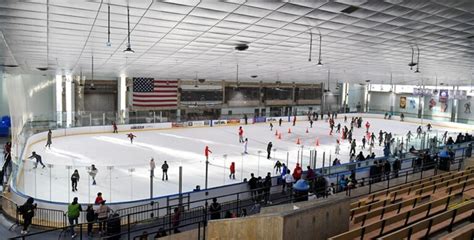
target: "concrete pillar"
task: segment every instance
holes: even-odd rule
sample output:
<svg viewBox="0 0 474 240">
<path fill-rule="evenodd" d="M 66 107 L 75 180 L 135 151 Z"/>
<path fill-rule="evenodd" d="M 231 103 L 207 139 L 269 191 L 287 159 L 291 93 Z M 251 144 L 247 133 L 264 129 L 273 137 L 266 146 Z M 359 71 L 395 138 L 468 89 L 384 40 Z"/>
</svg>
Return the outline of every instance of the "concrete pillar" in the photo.
<svg viewBox="0 0 474 240">
<path fill-rule="evenodd" d="M 56 109 L 56 121 L 58 126 L 61 126 L 62 124 L 63 101 L 62 96 L 62 75 L 56 75 L 56 84 L 55 91 Z"/>
<path fill-rule="evenodd" d="M 65 105 L 66 113 L 66 127 L 71 127 L 73 122 L 73 101 L 72 82 L 72 75 L 68 74 L 67 76 L 66 74 L 65 91 L 65 99 L 66 107 Z"/>
<path fill-rule="evenodd" d="M 117 112 L 118 122 L 123 124 L 124 122 L 126 111 L 126 94 L 127 96 L 126 90 L 127 92 L 126 85 L 126 76 L 127 75 L 123 74 L 118 79 L 117 89 L 118 87 L 117 95 L 118 99 L 117 103 Z"/>
</svg>

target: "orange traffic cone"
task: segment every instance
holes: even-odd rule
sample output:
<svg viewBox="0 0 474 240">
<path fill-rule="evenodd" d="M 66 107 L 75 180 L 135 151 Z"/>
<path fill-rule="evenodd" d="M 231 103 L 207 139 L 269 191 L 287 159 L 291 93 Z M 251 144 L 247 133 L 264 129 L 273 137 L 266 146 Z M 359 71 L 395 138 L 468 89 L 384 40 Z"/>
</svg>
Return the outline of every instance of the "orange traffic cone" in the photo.
<svg viewBox="0 0 474 240">
<path fill-rule="evenodd" d="M 278 134 L 278 139 L 281 139 L 282 137 L 281 133 Z"/>
<path fill-rule="evenodd" d="M 309 133 L 308 128 L 306 129 L 306 133 Z"/>
<path fill-rule="evenodd" d="M 291 133 L 291 128 L 289 128 L 288 131 L 288 133 Z"/>
<path fill-rule="evenodd" d="M 275 135 L 276 136 L 278 136 L 278 130 L 276 130 Z"/>
<path fill-rule="evenodd" d="M 297 138 L 297 140 L 296 144 L 299 145 L 300 145 L 300 138 Z"/>
<path fill-rule="evenodd" d="M 320 138 L 316 138 L 316 146 L 320 146 L 319 139 Z"/>
</svg>

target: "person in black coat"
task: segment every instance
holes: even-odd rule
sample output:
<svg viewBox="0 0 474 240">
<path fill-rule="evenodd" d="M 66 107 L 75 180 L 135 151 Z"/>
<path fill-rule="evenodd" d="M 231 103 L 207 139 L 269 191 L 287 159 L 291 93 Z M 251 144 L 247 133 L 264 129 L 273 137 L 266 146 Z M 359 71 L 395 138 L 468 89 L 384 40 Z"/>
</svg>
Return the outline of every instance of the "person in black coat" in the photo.
<svg viewBox="0 0 474 240">
<path fill-rule="evenodd" d="M 393 167 L 394 177 L 397 178 L 398 178 L 398 173 L 401 168 L 401 160 L 400 162 L 399 158 L 396 158 L 394 162 L 393 161 L 393 165 L 392 169 Z"/>
<path fill-rule="evenodd" d="M 257 193 L 256 191 L 257 185 L 257 178 L 255 178 L 254 173 L 251 173 L 251 177 L 248 182 L 249 187 L 250 187 L 252 199 L 255 201 Z"/>
<path fill-rule="evenodd" d="M 267 159 L 270 159 L 271 150 L 273 145 L 272 146 L 272 142 L 269 142 L 267 146 Z"/>
<path fill-rule="evenodd" d="M 385 160 L 385 162 L 383 168 L 385 176 L 385 180 L 388 180 L 390 178 L 391 166 L 389 161 Z"/>
<path fill-rule="evenodd" d="M 116 240 L 120 239 L 120 235 L 117 235 L 121 233 L 121 225 L 120 218 L 118 213 L 114 213 L 109 219 L 107 222 L 107 235 L 112 237 L 106 238 L 112 240 Z"/>
<path fill-rule="evenodd" d="M 19 207 L 18 211 L 22 216 L 24 221 L 23 224 L 23 229 L 21 232 L 21 234 L 27 234 L 29 225 L 31 225 L 32 221 L 32 217 L 33 219 L 35 212 L 33 211 L 37 208 L 37 204 L 35 203 L 34 205 L 34 199 L 31 197 L 27 199 L 27 200 L 23 205 Z"/>
<path fill-rule="evenodd" d="M 216 219 L 220 219 L 221 217 L 221 205 L 217 202 L 217 198 L 213 198 L 213 203 L 209 206 L 210 218 L 212 220 Z"/>
</svg>

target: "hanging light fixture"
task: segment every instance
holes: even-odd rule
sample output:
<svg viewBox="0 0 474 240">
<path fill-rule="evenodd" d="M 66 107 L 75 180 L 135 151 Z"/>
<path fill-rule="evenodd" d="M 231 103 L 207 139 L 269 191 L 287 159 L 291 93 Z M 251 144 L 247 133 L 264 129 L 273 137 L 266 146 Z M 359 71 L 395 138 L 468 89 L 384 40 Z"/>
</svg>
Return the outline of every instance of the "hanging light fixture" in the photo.
<svg viewBox="0 0 474 240">
<path fill-rule="evenodd" d="M 436 74 L 436 84 L 434 92 L 433 90 L 434 95 L 438 94 L 438 88 L 437 90 L 438 85 L 438 81 L 437 76 Z"/>
<path fill-rule="evenodd" d="M 321 66 L 323 65 L 322 63 L 321 52 L 322 36 L 320 33 L 319 37 L 320 35 L 319 48 L 319 55 L 318 62 L 317 66 Z"/>
<path fill-rule="evenodd" d="M 411 53 L 412 51 L 411 58 L 411 62 L 407 65 L 410 66 L 410 70 L 412 70 L 414 65 L 415 67 L 417 64 L 418 63 L 414 63 L 414 49 L 415 48 L 411 47 Z"/>
<path fill-rule="evenodd" d="M 110 35 L 111 31 L 110 33 L 110 1 L 108 4 L 108 39 L 106 45 L 106 46 L 110 47 L 111 46 Z"/>
<path fill-rule="evenodd" d="M 91 63 L 91 72 L 92 70 L 91 76 L 92 74 L 91 79 L 91 83 L 89 89 L 91 90 L 95 90 L 94 81 L 93 83 L 94 77 L 94 58 L 92 54 Z"/>
<path fill-rule="evenodd" d="M 129 10 L 129 6 L 127 3 L 127 15 L 128 31 L 128 37 L 127 48 L 123 51 L 126 53 L 134 53 L 135 51 L 131 49 L 130 36 L 130 17 Z"/>
<path fill-rule="evenodd" d="M 312 33 L 310 30 L 310 44 L 309 53 L 309 57 L 308 61 L 311 62 L 312 52 Z"/>
<path fill-rule="evenodd" d="M 416 65 L 417 67 L 415 73 L 420 73 L 419 68 L 419 63 L 420 51 L 418 45 L 417 46 L 417 52 L 418 50 L 417 57 L 417 61 Z"/>
</svg>

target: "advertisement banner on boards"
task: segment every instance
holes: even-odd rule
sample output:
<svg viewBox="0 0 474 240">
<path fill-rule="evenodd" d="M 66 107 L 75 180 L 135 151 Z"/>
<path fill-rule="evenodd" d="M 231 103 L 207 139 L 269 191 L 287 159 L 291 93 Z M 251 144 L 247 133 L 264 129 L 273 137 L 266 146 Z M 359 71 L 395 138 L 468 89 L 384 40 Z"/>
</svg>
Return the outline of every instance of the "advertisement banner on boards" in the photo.
<svg viewBox="0 0 474 240">
<path fill-rule="evenodd" d="M 221 125 L 225 125 L 227 124 L 227 120 L 212 120 L 212 125 L 215 126 Z"/>
<path fill-rule="evenodd" d="M 193 127 L 198 127 L 205 126 L 205 121 L 195 121 L 191 122 Z M 209 125 L 208 123 L 207 125 Z"/>
<path fill-rule="evenodd" d="M 257 123 L 266 122 L 266 117 L 254 117 L 254 123 Z"/>
<path fill-rule="evenodd" d="M 240 119 L 229 119 L 228 121 L 227 119 L 227 124 L 238 125 L 240 124 Z"/>
<path fill-rule="evenodd" d="M 185 127 L 184 123 L 180 123 L 174 122 L 172 124 L 172 128 L 178 128 Z"/>
</svg>

